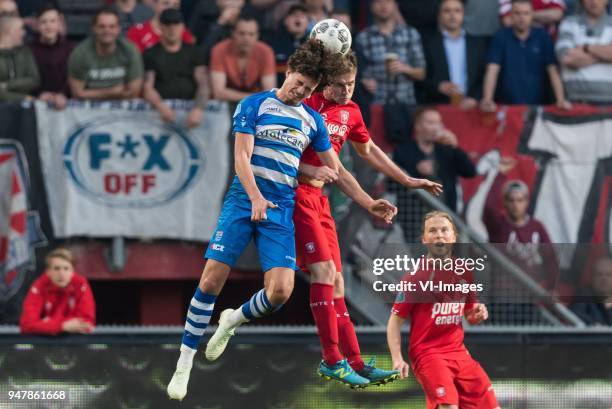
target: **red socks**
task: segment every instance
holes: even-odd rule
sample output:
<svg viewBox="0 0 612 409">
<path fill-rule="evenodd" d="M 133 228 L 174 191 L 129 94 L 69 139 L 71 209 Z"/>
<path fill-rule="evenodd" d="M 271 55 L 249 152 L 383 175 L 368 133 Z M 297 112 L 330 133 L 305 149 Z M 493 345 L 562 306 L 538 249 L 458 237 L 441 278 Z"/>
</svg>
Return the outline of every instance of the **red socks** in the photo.
<svg viewBox="0 0 612 409">
<path fill-rule="evenodd" d="M 364 369 L 364 362 L 361 357 L 359 345 L 353 324 L 351 321 L 345 302 L 344 297 L 334 299 L 334 307 L 337 314 L 337 321 L 339 341 L 340 348 L 344 356 L 347 358 L 350 365 L 354 370 L 358 371 Z"/>
<path fill-rule="evenodd" d="M 310 306 L 318 332 L 323 352 L 323 358 L 326 364 L 330 365 L 334 365 L 343 359 L 338 346 L 339 339 L 338 332 L 339 326 L 336 317 L 336 311 L 333 305 L 333 285 L 317 283 L 312 283 L 310 287 Z"/>
</svg>

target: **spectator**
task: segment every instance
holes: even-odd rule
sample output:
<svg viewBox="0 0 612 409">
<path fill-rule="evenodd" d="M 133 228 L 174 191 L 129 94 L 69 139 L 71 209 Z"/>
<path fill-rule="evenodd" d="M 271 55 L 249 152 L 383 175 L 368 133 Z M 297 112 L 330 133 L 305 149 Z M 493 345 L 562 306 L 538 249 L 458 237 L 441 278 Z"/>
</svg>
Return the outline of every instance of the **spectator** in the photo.
<svg viewBox="0 0 612 409">
<path fill-rule="evenodd" d="M 566 109 L 571 108 L 565 98 L 563 87 L 556 64 L 552 39 L 548 33 L 542 28 L 531 26 L 533 18 L 533 7 L 530 0 L 512 0 L 511 16 L 512 20 L 512 27 L 500 29 L 494 38 L 489 51 L 488 64 L 485 75 L 481 105 L 482 111 L 491 112 L 497 108 L 493 100 L 498 77 L 502 82 L 498 85 L 499 99 L 502 103 L 513 104 L 545 104 L 545 77 L 548 76 L 559 108 Z"/>
<path fill-rule="evenodd" d="M 607 0 L 581 0 L 582 11 L 579 15 L 567 17 L 561 24 L 556 49 L 557 55 L 562 67 L 563 81 L 567 91 L 568 97 L 571 101 L 596 103 L 600 104 L 612 102 L 612 18 L 606 11 Z"/>
<path fill-rule="evenodd" d="M 557 25 L 563 17 L 566 7 L 564 0 L 532 0 L 533 12 L 533 21 L 534 25 L 542 26 L 547 30 L 553 39 L 556 38 Z M 512 27 L 512 22 L 511 12 L 512 4 L 512 0 L 499 0 L 499 13 L 502 23 L 506 27 Z"/>
<path fill-rule="evenodd" d="M 397 24 L 397 3 L 393 0 L 373 0 L 371 4 L 371 10 L 375 23 L 356 36 L 356 49 L 362 63 L 362 77 L 361 82 L 364 88 L 374 96 L 372 102 L 383 105 L 389 96 L 389 91 L 392 90 L 397 101 L 412 104 L 416 102 L 413 81 L 425 79 L 425 59 L 423 53 L 420 35 L 414 28 L 404 26 Z"/>
<path fill-rule="evenodd" d="M 192 33 L 196 36 L 198 44 L 202 44 L 209 38 L 210 33 L 226 33 L 236 21 L 244 5 L 244 0 L 200 0 L 196 5 L 194 9 L 189 23 L 189 27 Z M 217 34 L 217 38 L 212 44 L 218 42 L 219 34 Z"/>
<path fill-rule="evenodd" d="M 145 51 L 144 56 L 145 72 L 144 98 L 154 106 L 164 122 L 176 122 L 176 114 L 163 99 L 181 99 L 188 100 L 195 99 L 193 107 L 188 116 L 186 122 L 188 129 L 197 126 L 202 122 L 203 113 L 209 94 L 207 69 L 204 63 L 204 57 L 194 45 L 182 43 L 182 34 L 185 27 L 180 11 L 173 9 L 166 9 L 160 16 L 161 37 L 159 43 Z"/>
<path fill-rule="evenodd" d="M 212 48 L 219 42 L 231 36 L 232 30 L 236 24 L 242 12 L 247 11 L 244 7 L 244 0 L 218 0 L 219 15 L 217 19 L 210 24 L 207 29 L 199 39 L 206 57 L 209 58 Z"/>
<path fill-rule="evenodd" d="M 45 259 L 46 267 L 45 272 L 33 283 L 24 301 L 22 314 L 20 320 L 20 326 L 22 334 L 33 334 L 56 335 L 63 332 L 86 334 L 92 332 L 95 324 L 95 302 L 90 287 L 86 278 L 76 273 L 73 266 L 73 257 L 70 251 L 60 248 L 49 253 Z"/>
<path fill-rule="evenodd" d="M 0 16 L 11 16 L 18 17 L 20 16 L 17 4 L 14 0 L 0 0 Z"/>
<path fill-rule="evenodd" d="M 308 19 L 306 7 L 301 4 L 295 4 L 289 8 L 282 25 L 278 30 L 268 32 L 265 41 L 274 50 L 276 63 L 277 79 L 277 84 L 282 84 L 287 68 L 287 61 L 289 57 L 308 37 Z"/>
<path fill-rule="evenodd" d="M 528 214 L 529 202 L 529 191 L 527 186 L 524 182 L 517 180 L 508 181 L 506 174 L 516 165 L 516 160 L 512 158 L 503 158 L 500 162 L 499 171 L 492 185 L 484 207 L 483 220 L 489 233 L 489 242 L 494 243 L 503 243 L 508 254 L 536 279 L 542 287 L 552 291 L 558 279 L 558 266 L 548 233 L 542 223 Z"/>
<path fill-rule="evenodd" d="M 317 22 L 330 17 L 330 15 L 333 9 L 333 0 L 303 0 L 303 4 L 305 5 L 309 19 L 309 31 Z"/>
<path fill-rule="evenodd" d="M 115 8 L 119 15 L 120 20 L 121 32 L 125 35 L 130 27 L 137 24 L 144 23 L 153 18 L 155 14 L 152 8 L 147 5 L 142 3 L 137 0 L 115 0 L 114 4 Z"/>
<path fill-rule="evenodd" d="M 103 8 L 96 13 L 93 20 L 93 35 L 80 43 L 70 55 L 68 63 L 68 82 L 73 98 L 102 100 L 135 98 L 139 96 L 142 85 L 143 67 L 142 61 L 137 49 L 132 43 L 120 37 L 119 15 L 113 8 Z"/>
<path fill-rule="evenodd" d="M 441 115 L 436 109 L 430 106 L 424 106 L 417 109 L 414 118 L 414 139 L 397 146 L 393 155 L 395 162 L 407 171 L 412 177 L 429 179 L 440 183 L 445 187 L 441 198 L 448 207 L 454 211 L 457 207 L 457 192 L 456 187 L 459 176 L 469 178 L 476 176 L 476 169 L 466 153 L 458 145 L 457 137 L 449 130 L 444 128 Z M 398 193 L 399 222 L 403 229 L 406 242 L 411 243 L 419 242 L 419 227 L 423 216 L 427 211 L 421 200 L 412 195 L 404 188 L 400 187 Z"/>
<path fill-rule="evenodd" d="M 486 45 L 484 40 L 466 33 L 463 27 L 464 8 L 462 0 L 441 0 L 439 15 L 439 30 L 424 40 L 424 48 L 427 70 L 426 78 L 423 84 L 425 93 L 424 98 L 425 103 L 455 103 L 465 109 L 474 109 L 482 95 L 482 83 L 485 69 Z"/>
<path fill-rule="evenodd" d="M 137 24 L 129 28 L 127 35 L 128 39 L 134 43 L 137 46 L 141 53 L 159 42 L 160 34 L 160 26 L 159 17 L 164 10 L 169 8 L 180 9 L 180 0 L 155 0 L 155 6 L 154 10 L 155 14 L 152 19 L 144 23 Z M 184 30 L 182 39 L 184 43 L 190 44 L 194 44 L 195 40 L 193 36 L 188 30 Z"/>
<path fill-rule="evenodd" d="M 249 3 L 260 16 L 259 21 L 263 30 L 274 30 L 279 27 L 281 22 L 289 9 L 292 5 L 303 3 L 302 1 L 290 0 L 251 0 Z"/>
<path fill-rule="evenodd" d="M 571 310 L 588 325 L 603 325 L 612 326 L 612 259 L 608 257 L 601 257 L 594 264 L 594 270 L 591 279 L 591 287 L 578 293 L 575 299 L 576 301 L 569 306 Z"/>
<path fill-rule="evenodd" d="M 499 16 L 499 7 L 497 2 L 489 0 L 467 0 L 465 3 L 465 20 L 464 27 L 467 32 L 468 33 L 475 36 L 486 37 L 487 40 L 495 34 L 500 27 Z"/>
<path fill-rule="evenodd" d="M 338 20 L 345 24 L 349 29 L 352 33 L 352 20 L 350 12 L 346 9 L 337 8 L 332 11 L 330 18 Z"/>
<path fill-rule="evenodd" d="M 34 93 L 40 99 L 49 102 L 57 109 L 64 109 L 67 100 L 66 96 L 70 94 L 67 79 L 68 67 L 67 63 L 74 46 L 72 42 L 68 41 L 62 33 L 62 16 L 58 8 L 48 3 L 38 11 L 37 16 L 38 35 L 29 46 L 34 56 L 40 73 L 41 83 Z"/>
<path fill-rule="evenodd" d="M 249 95 L 259 91 L 276 87 L 276 71 L 274 59 L 274 51 L 266 44 L 258 40 L 258 24 L 254 17 L 246 15 L 241 15 L 233 30 L 231 38 L 221 41 L 212 49 L 210 65 L 213 95 L 215 99 L 233 102 L 237 102 Z"/>
<path fill-rule="evenodd" d="M 25 99 L 31 99 L 32 93 L 39 84 L 39 75 L 35 60 L 29 48 L 23 46 L 24 28 L 23 22 L 21 18 L 9 15 L 0 16 L 0 101 L 19 101 Z"/>
</svg>

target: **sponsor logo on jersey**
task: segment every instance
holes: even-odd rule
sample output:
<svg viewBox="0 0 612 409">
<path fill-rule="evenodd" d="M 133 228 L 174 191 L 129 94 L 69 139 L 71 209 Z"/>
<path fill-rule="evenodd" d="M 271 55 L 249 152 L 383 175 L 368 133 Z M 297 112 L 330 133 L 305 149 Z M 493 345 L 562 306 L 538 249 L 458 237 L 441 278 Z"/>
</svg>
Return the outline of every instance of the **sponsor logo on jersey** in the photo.
<svg viewBox="0 0 612 409">
<path fill-rule="evenodd" d="M 302 151 L 305 149 L 304 136 L 298 131 L 292 128 L 285 128 L 281 129 L 271 129 L 265 130 L 258 132 L 256 136 L 261 138 L 270 140 L 279 141 L 296 148 Z"/>
<path fill-rule="evenodd" d="M 331 122 L 327 122 L 326 125 L 329 134 L 331 139 L 334 141 L 338 142 L 342 142 L 345 138 L 348 130 L 348 126 L 346 125 L 339 125 Z"/>
<path fill-rule="evenodd" d="M 307 242 L 305 246 L 307 252 L 310 253 L 314 253 L 315 251 L 315 244 L 312 242 Z"/>
<path fill-rule="evenodd" d="M 462 323 L 463 314 L 464 308 L 464 303 L 456 302 L 444 302 L 442 303 L 437 303 L 433 304 L 432 309 L 431 317 L 434 321 L 435 325 L 458 325 Z"/>
<path fill-rule="evenodd" d="M 442 397 L 446 395 L 445 388 L 443 387 L 440 387 L 436 388 L 436 394 L 438 397 Z"/>
<path fill-rule="evenodd" d="M 214 239 L 214 241 L 218 241 L 217 242 L 221 240 L 223 236 L 224 232 L 222 231 L 216 231 Z"/>
</svg>

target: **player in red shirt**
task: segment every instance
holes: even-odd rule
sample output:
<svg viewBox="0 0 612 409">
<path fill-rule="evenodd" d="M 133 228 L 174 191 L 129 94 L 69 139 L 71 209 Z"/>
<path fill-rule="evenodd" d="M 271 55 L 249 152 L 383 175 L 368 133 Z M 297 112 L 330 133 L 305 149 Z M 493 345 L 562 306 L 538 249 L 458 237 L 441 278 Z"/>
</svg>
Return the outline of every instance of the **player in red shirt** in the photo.
<svg viewBox="0 0 612 409">
<path fill-rule="evenodd" d="M 361 383 L 350 385 L 356 387 L 384 383 L 397 379 L 397 371 L 384 371 L 375 367 L 375 360 L 365 364 L 361 356 L 358 341 L 344 299 L 344 285 L 341 260 L 337 234 L 327 198 L 322 191 L 323 182 L 317 174 L 325 170 L 312 148 L 308 147 L 301 158 L 299 184 L 296 193 L 296 202 L 294 212 L 294 221 L 296 232 L 296 250 L 299 268 L 311 273 L 310 304 L 322 347 L 323 358 L 318 371 L 320 375 L 348 383 L 347 378 L 338 368 L 343 367 L 345 357 L 351 368 L 361 376 Z M 405 173 L 371 140 L 358 106 L 351 99 L 354 90 L 357 64 L 355 55 L 350 53 L 343 57 L 340 73 L 322 92 L 314 94 L 304 102 L 323 115 L 334 150 L 338 153 L 348 138 L 359 155 L 375 168 L 404 186 L 411 188 L 423 188 L 437 195 L 443 190 L 440 184 L 424 179 L 411 178 Z"/>
<path fill-rule="evenodd" d="M 87 334 L 93 330 L 95 323 L 95 302 L 89 285 L 85 277 L 79 275 L 74 272 L 72 255 L 67 249 L 57 249 L 46 255 L 46 272 L 33 283 L 24 301 L 20 324 L 21 332 L 25 334 L 34 334 L 55 335 L 64 332 Z"/>
<path fill-rule="evenodd" d="M 135 24 L 128 29 L 127 34 L 128 39 L 136 45 L 142 54 L 147 49 L 155 45 L 160 41 L 161 31 L 161 25 L 159 19 L 162 12 L 168 8 L 180 9 L 180 0 L 155 0 L 155 4 L 154 8 L 155 14 L 152 19 L 144 23 Z M 184 28 L 182 36 L 182 41 L 187 44 L 195 44 L 195 39 L 191 32 L 186 28 Z"/>
<path fill-rule="evenodd" d="M 458 274 L 454 272 L 424 268 L 412 274 L 407 274 L 402 281 L 414 283 L 415 289 L 399 293 L 392 310 L 387 329 L 387 337 L 394 368 L 399 371 L 402 378 L 408 377 L 409 367 L 403 358 L 401 350 L 401 327 L 406 320 L 410 318 L 409 353 L 411 364 L 417 380 L 423 388 L 426 396 L 427 409 L 500 409 L 489 378 L 478 362 L 471 357 L 463 342 L 464 334 L 462 323 L 464 316 L 472 326 L 489 318 L 486 305 L 478 303 L 473 292 L 466 293 L 422 291 L 420 284 L 428 281 L 433 283 L 460 284 L 471 284 L 471 273 Z M 428 252 L 425 260 L 446 260 L 452 257 L 452 246 L 456 241 L 456 229 L 449 214 L 434 210 L 424 216 L 422 242 L 427 246 Z"/>
</svg>

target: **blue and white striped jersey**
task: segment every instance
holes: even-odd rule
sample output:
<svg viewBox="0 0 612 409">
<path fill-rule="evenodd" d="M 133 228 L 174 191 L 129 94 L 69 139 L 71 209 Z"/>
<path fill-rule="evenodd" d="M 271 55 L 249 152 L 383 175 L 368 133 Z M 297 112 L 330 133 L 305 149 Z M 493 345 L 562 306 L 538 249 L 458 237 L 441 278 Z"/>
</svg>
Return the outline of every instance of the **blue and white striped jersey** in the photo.
<svg viewBox="0 0 612 409">
<path fill-rule="evenodd" d="M 312 143 L 315 150 L 321 152 L 331 149 L 331 145 L 324 121 L 320 114 L 304 104 L 297 106 L 289 106 L 280 101 L 276 96 L 276 89 L 255 94 L 243 99 L 237 107 L 233 118 L 233 131 L 254 135 L 254 149 L 251 161 L 251 166 L 258 186 L 264 197 L 270 196 L 279 199 L 293 199 L 294 191 L 298 184 L 297 179 L 299 162 L 302 154 L 308 145 Z M 241 186 L 237 176 L 232 184 Z"/>
</svg>

